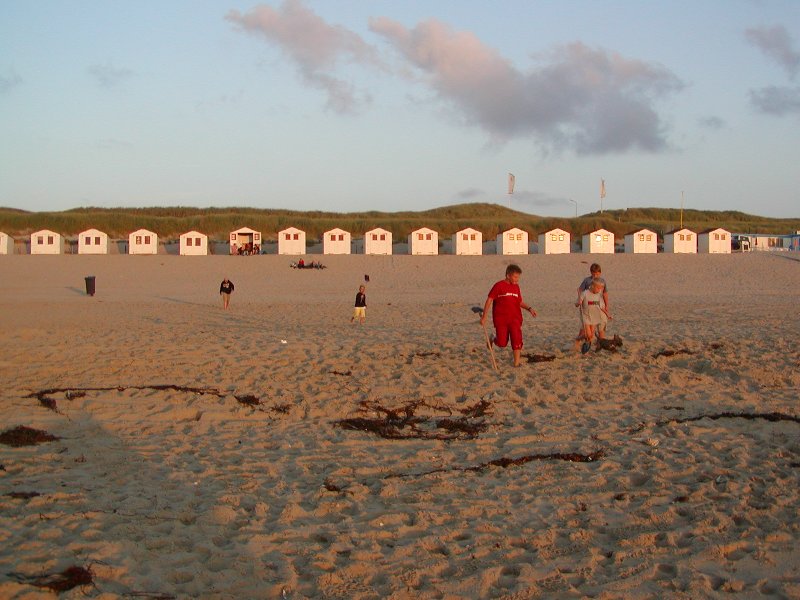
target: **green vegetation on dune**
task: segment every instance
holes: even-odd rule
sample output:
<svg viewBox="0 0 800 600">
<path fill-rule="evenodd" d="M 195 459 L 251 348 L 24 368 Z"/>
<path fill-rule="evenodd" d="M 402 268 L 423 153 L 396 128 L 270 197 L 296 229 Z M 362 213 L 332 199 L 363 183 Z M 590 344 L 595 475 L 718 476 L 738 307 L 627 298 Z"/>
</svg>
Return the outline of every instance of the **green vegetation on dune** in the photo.
<svg viewBox="0 0 800 600">
<path fill-rule="evenodd" d="M 123 238 L 133 231 L 143 228 L 153 231 L 164 239 L 176 239 L 183 233 L 194 230 L 207 234 L 213 239 L 226 240 L 229 232 L 247 226 L 261 232 L 267 241 L 276 239 L 277 232 L 291 226 L 304 230 L 310 240 L 319 239 L 325 231 L 338 227 L 360 238 L 368 230 L 378 227 L 391 231 L 395 241 L 402 241 L 412 231 L 421 227 L 428 227 L 438 232 L 441 237 L 448 237 L 458 230 L 468 227 L 476 228 L 489 240 L 508 228 L 519 227 L 533 236 L 557 227 L 579 236 L 599 228 L 605 228 L 619 237 L 642 228 L 648 228 L 661 235 L 681 225 L 681 211 L 677 209 L 634 208 L 586 214 L 575 218 L 542 217 L 509 209 L 497 204 L 473 203 L 453 205 L 424 211 L 342 213 L 237 207 L 231 208 L 155 207 L 151 208 L 104 208 L 84 207 L 58 212 L 30 212 L 9 208 L 0 208 L 0 230 L 12 236 L 23 236 L 42 229 L 49 229 L 70 237 L 91 228 L 106 232 L 113 238 Z M 734 232 L 751 232 L 783 234 L 800 230 L 800 218 L 779 219 L 756 216 L 736 211 L 704 211 L 685 209 L 682 215 L 682 226 L 697 231 L 719 227 Z"/>
</svg>

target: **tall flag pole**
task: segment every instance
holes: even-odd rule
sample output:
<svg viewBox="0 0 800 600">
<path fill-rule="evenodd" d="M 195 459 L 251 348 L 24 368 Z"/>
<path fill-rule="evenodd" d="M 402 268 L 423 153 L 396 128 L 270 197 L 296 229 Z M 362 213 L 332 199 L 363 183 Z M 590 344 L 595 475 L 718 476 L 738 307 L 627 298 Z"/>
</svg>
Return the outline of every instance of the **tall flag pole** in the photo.
<svg viewBox="0 0 800 600">
<path fill-rule="evenodd" d="M 604 179 L 601 178 L 600 187 L 600 212 L 603 213 L 603 200 L 606 196 L 605 183 Z"/>
<path fill-rule="evenodd" d="M 684 197 L 684 191 L 682 191 L 681 194 L 681 199 L 680 220 L 680 229 L 683 229 L 683 217 Z"/>
<path fill-rule="evenodd" d="M 508 188 L 509 204 L 509 208 L 511 208 L 511 197 L 513 194 L 515 182 L 515 177 L 513 174 L 509 172 L 508 175 Z"/>
</svg>

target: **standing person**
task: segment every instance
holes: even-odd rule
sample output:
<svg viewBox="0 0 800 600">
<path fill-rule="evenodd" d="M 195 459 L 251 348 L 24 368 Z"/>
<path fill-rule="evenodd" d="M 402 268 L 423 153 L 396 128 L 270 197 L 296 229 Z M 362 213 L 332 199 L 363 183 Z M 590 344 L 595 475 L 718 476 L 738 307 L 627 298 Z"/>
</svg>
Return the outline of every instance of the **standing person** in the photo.
<svg viewBox="0 0 800 600">
<path fill-rule="evenodd" d="M 581 307 L 581 294 L 590 288 L 592 282 L 597 281 L 601 282 L 603 286 L 602 295 L 604 306 L 604 314 L 602 322 L 597 327 L 598 333 L 605 330 L 607 320 L 605 315 L 610 315 L 610 309 L 608 297 L 607 283 L 603 277 L 600 265 L 597 262 L 590 265 L 590 276 L 583 279 L 577 290 L 577 300 L 574 306 Z M 583 326 L 578 335 L 579 340 L 583 337 L 585 332 Z"/>
<path fill-rule="evenodd" d="M 226 311 L 229 307 L 230 297 L 234 290 L 234 284 L 226 276 L 220 285 L 220 294 L 223 300 L 223 307 Z"/>
<path fill-rule="evenodd" d="M 594 338 L 596 329 L 598 338 L 598 349 L 601 340 L 605 339 L 605 329 L 600 327 L 611 318 L 606 309 L 603 297 L 604 285 L 601 280 L 596 278 L 590 283 L 589 288 L 581 293 L 580 300 L 581 321 L 583 330 L 583 336 L 579 336 L 576 340 L 576 347 L 582 338 L 584 340 L 581 349 L 582 353 L 587 353 L 591 346 L 591 342 Z"/>
<path fill-rule="evenodd" d="M 351 318 L 351 324 L 357 317 L 362 325 L 365 322 L 366 310 L 366 301 L 365 286 L 360 284 L 355 300 L 353 315 Z"/>
<path fill-rule="evenodd" d="M 489 293 L 480 320 L 481 326 L 484 326 L 490 306 L 492 310 L 492 316 L 495 329 L 495 337 L 490 342 L 502 348 L 506 347 L 510 336 L 514 364 L 515 368 L 520 365 L 521 350 L 523 345 L 522 332 L 522 310 L 528 310 L 533 317 L 537 316 L 536 311 L 523 301 L 519 285 L 522 270 L 517 264 L 510 264 L 506 270 L 505 279 L 494 284 Z"/>
</svg>

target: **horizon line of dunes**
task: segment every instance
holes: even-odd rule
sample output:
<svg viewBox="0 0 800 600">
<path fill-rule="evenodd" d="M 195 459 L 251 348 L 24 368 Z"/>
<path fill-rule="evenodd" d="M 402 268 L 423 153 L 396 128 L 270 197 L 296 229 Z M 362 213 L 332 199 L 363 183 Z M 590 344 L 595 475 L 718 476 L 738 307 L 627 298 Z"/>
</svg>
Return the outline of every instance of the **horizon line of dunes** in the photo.
<svg viewBox="0 0 800 600">
<path fill-rule="evenodd" d="M 229 233 L 244 226 L 267 233 L 267 237 L 293 226 L 305 232 L 309 239 L 321 239 L 325 231 L 340 228 L 357 237 L 377 227 L 385 229 L 398 239 L 424 226 L 436 231 L 442 236 L 449 236 L 467 227 L 473 227 L 489 239 L 515 226 L 531 234 L 559 228 L 576 237 L 603 228 L 619 237 L 642 228 L 650 229 L 661 236 L 682 226 L 693 231 L 721 228 L 734 232 L 786 233 L 800 230 L 800 219 L 779 219 L 754 216 L 736 211 L 710 211 L 643 208 L 613 209 L 572 218 L 542 217 L 517 211 L 496 204 L 476 203 L 454 205 L 425 211 L 342 213 L 239 208 L 213 208 L 205 209 L 174 207 L 168 208 L 116 209 L 82 208 L 59 212 L 35 213 L 0 207 L 0 232 L 18 236 L 46 229 L 68 236 L 75 236 L 93 227 L 113 237 L 119 238 L 139 229 L 150 230 L 166 240 L 190 231 L 202 232 L 211 238 L 226 239 Z"/>
</svg>

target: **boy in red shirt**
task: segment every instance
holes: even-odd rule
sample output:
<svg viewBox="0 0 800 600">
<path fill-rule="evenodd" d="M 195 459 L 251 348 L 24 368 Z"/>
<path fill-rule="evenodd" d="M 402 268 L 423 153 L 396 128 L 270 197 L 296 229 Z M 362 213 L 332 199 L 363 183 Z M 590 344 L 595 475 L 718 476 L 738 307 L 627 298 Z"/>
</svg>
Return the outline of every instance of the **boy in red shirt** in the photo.
<svg viewBox="0 0 800 600">
<path fill-rule="evenodd" d="M 522 269 L 514 263 L 507 267 L 505 279 L 497 282 L 491 289 L 487 298 L 480 321 L 483 327 L 490 307 L 492 308 L 492 316 L 496 334 L 493 341 L 497 346 L 502 348 L 506 347 L 510 336 L 515 368 L 520 365 L 521 350 L 523 345 L 522 334 L 522 309 L 529 311 L 532 316 L 536 317 L 537 313 L 531 306 L 523 302 L 519 284 Z"/>
</svg>

